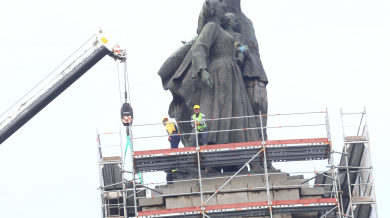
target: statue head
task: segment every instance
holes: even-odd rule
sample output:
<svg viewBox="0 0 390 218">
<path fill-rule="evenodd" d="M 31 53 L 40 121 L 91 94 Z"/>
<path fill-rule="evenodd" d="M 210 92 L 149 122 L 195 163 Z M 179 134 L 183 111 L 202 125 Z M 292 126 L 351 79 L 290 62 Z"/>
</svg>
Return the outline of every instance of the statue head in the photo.
<svg viewBox="0 0 390 218">
<path fill-rule="evenodd" d="M 201 12 L 199 16 L 198 23 L 197 34 L 200 34 L 204 26 L 209 20 L 214 19 L 221 21 L 225 19 L 224 13 L 225 15 L 225 13 L 222 8 L 222 0 L 206 0 L 203 5 L 202 8 Z"/>
<path fill-rule="evenodd" d="M 228 29 L 230 27 L 232 30 L 237 31 L 239 22 L 240 22 L 240 19 L 236 14 L 232 13 L 226 13 L 225 15 L 225 19 L 223 25 L 225 29 Z"/>
</svg>

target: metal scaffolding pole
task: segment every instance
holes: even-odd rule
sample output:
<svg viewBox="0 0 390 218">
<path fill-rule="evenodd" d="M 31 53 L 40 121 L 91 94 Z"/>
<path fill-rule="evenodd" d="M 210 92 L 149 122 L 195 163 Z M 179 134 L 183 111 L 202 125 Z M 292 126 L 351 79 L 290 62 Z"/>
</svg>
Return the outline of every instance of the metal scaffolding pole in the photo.
<svg viewBox="0 0 390 218">
<path fill-rule="evenodd" d="M 339 197 L 339 193 L 337 185 L 337 175 L 335 170 L 334 157 L 334 153 L 332 152 L 330 152 L 330 158 L 332 175 L 333 189 L 335 190 L 336 194 L 337 201 L 338 217 L 341 218 L 340 201 Z M 326 107 L 326 119 L 328 138 L 329 143 L 330 141 L 331 149 L 333 149 L 332 144 L 331 133 L 330 128 L 330 124 L 328 110 Z M 329 213 L 332 211 L 329 211 L 322 216 L 323 217 L 324 217 Z M 333 211 L 336 207 L 335 208 L 331 210 Z"/>
<path fill-rule="evenodd" d="M 270 196 L 269 179 L 268 171 L 267 167 L 266 154 L 266 146 L 264 138 L 264 131 L 262 123 L 262 116 L 261 111 L 259 111 L 259 115 L 261 128 L 262 139 L 263 151 L 263 164 L 265 175 L 266 184 L 267 194 L 268 202 L 270 213 L 270 218 L 274 217 L 273 216 L 272 211 L 272 202 Z"/>
<path fill-rule="evenodd" d="M 295 113 L 277 114 L 264 114 L 261 116 L 272 116 L 289 115 L 302 115 L 313 114 L 326 113 L 326 111 L 322 111 L 318 112 L 313 112 Z M 253 115 L 251 116 L 241 116 L 237 117 L 219 118 L 215 118 L 205 119 L 205 121 L 214 121 L 223 120 L 234 119 L 249 118 L 253 117 L 255 118 L 259 116 L 260 115 Z M 161 125 L 161 123 L 152 123 L 148 124 L 144 124 L 132 125 L 134 127 L 144 126 L 157 125 Z M 171 122 L 174 123 L 189 123 L 193 121 L 177 121 L 175 122 Z"/>
<path fill-rule="evenodd" d="M 366 109 L 364 106 L 364 113 L 366 117 L 367 136 L 368 144 L 368 148 L 370 163 L 370 167 L 372 168 L 373 166 L 372 161 L 371 150 L 369 134 L 368 120 L 367 111 L 366 113 Z M 376 195 L 374 179 L 373 170 L 371 173 L 371 181 L 373 189 L 375 206 L 376 218 L 378 218 L 377 202 Z M 364 132 L 364 129 L 363 130 Z"/>
<path fill-rule="evenodd" d="M 354 218 L 354 214 L 353 210 L 354 210 L 352 202 L 352 198 L 351 183 L 350 179 L 349 170 L 348 156 L 347 155 L 343 155 L 345 156 L 346 166 L 346 170 L 348 186 L 349 195 L 350 201 L 349 201 L 351 217 Z M 347 153 L 346 141 L 345 134 L 344 125 L 342 109 L 340 107 L 341 118 L 343 134 L 344 147 L 343 150 L 344 153 Z"/>
<path fill-rule="evenodd" d="M 97 147 L 98 163 L 100 162 L 101 158 L 101 154 L 100 139 L 98 129 L 96 129 Z M 101 171 L 101 167 L 99 163 L 98 165 L 99 177 L 99 183 L 101 187 L 103 186 L 102 175 Z M 104 213 L 106 212 L 103 208 L 103 198 L 101 197 L 100 201 L 101 217 L 102 218 L 104 218 Z M 102 196 L 102 189 L 100 188 L 99 187 L 100 196 Z"/>
<path fill-rule="evenodd" d="M 325 126 L 325 124 L 312 124 L 310 125 L 303 125 L 285 126 L 281 126 L 265 127 L 262 129 L 280 128 L 287 128 L 306 127 L 310 127 L 321 126 Z M 262 128 L 260 127 L 254 127 L 252 128 L 235 129 L 225 130 L 209 131 L 206 133 L 214 133 L 227 132 L 242 131 L 257 130 Z M 154 136 L 140 137 L 136 137 L 133 139 L 141 139 L 154 138 L 165 137 L 168 135 L 158 135 Z M 193 135 L 196 133 L 185 133 L 181 134 L 171 134 L 167 136 L 182 136 L 189 135 Z M 199 134 L 203 134 L 201 131 Z"/>
<path fill-rule="evenodd" d="M 325 217 L 330 213 L 337 208 L 339 207 L 337 206 L 332 209 L 328 211 L 322 216 L 319 218 L 324 218 Z"/>
<path fill-rule="evenodd" d="M 131 167 L 132 177 L 133 190 L 134 198 L 134 212 L 136 218 L 138 215 L 137 206 L 136 185 L 136 181 L 135 176 L 136 174 L 134 166 L 134 151 L 133 136 L 131 127 L 126 126 L 127 130 L 127 131 L 130 135 L 130 140 L 131 144 L 130 149 L 130 158 L 132 169 Z"/>
<path fill-rule="evenodd" d="M 126 183 L 124 182 L 125 180 L 124 175 L 125 177 L 125 171 L 124 166 L 125 168 L 124 159 L 122 145 L 122 132 L 121 127 L 119 127 L 120 143 L 120 148 L 122 160 L 121 166 L 122 165 L 121 169 L 122 179 L 122 189 L 123 187 L 122 193 L 124 208 L 124 217 L 127 218 L 127 212 L 126 208 L 127 204 L 126 198 L 127 194 Z M 119 214 L 120 216 L 120 210 L 118 207 Z M 119 202 L 119 196 L 118 198 L 118 204 Z"/>
<path fill-rule="evenodd" d="M 198 163 L 198 170 L 199 182 L 201 198 L 201 202 L 202 206 L 201 208 L 203 216 L 203 218 L 205 218 L 205 214 L 204 205 L 206 203 L 202 203 L 204 202 L 203 193 L 202 179 L 201 174 L 200 154 L 200 150 L 198 136 L 197 125 L 197 121 L 196 123 L 194 119 L 194 127 L 196 144 L 196 148 Z"/>
</svg>

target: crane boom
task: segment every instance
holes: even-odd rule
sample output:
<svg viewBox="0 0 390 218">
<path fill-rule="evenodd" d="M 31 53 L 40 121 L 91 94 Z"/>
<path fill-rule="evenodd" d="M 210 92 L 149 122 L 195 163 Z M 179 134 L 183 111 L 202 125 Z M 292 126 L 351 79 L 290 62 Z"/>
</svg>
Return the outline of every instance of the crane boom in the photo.
<svg viewBox="0 0 390 218">
<path fill-rule="evenodd" d="M 19 108 L 9 115 L 4 118 L 0 123 L 0 144 L 1 144 L 14 133 L 32 118 L 46 106 L 57 97 L 105 56 L 108 55 L 115 59 L 126 60 L 126 50 L 122 49 L 114 42 L 108 39 L 100 29 L 96 35 L 96 40 L 91 47 L 75 60 L 66 68 L 35 94 L 21 105 Z"/>
</svg>

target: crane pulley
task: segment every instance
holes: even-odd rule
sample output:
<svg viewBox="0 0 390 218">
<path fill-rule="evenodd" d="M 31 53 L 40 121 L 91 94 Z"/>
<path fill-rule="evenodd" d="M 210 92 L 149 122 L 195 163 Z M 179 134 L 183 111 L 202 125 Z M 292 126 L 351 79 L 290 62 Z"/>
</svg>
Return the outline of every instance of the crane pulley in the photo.
<svg viewBox="0 0 390 218">
<path fill-rule="evenodd" d="M 126 125 L 126 132 L 128 136 L 129 134 L 129 127 L 132 123 L 134 118 L 133 111 L 133 110 L 130 104 L 130 101 L 128 103 L 128 91 L 130 94 L 129 90 L 127 66 L 126 59 L 120 62 L 123 63 L 124 69 L 124 93 L 125 101 L 122 105 L 120 113 L 121 119 L 122 122 L 125 127 Z M 130 99 L 130 95 L 129 98 Z"/>
</svg>

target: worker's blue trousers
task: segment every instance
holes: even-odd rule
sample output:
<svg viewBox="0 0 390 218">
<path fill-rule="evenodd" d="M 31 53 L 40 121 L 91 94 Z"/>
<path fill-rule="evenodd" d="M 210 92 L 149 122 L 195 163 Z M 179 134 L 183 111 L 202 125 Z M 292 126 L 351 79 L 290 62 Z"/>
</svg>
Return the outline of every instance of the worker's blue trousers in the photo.
<svg viewBox="0 0 390 218">
<path fill-rule="evenodd" d="M 199 131 L 198 134 L 198 141 L 200 145 L 206 145 L 208 144 L 207 135 L 207 128 L 206 128 L 204 129 L 202 130 L 204 131 Z M 194 138 L 193 148 L 194 147 L 196 147 L 196 138 Z"/>
<path fill-rule="evenodd" d="M 180 136 L 171 136 L 171 142 L 170 140 L 171 146 L 171 148 L 178 148 L 180 141 Z"/>
</svg>

